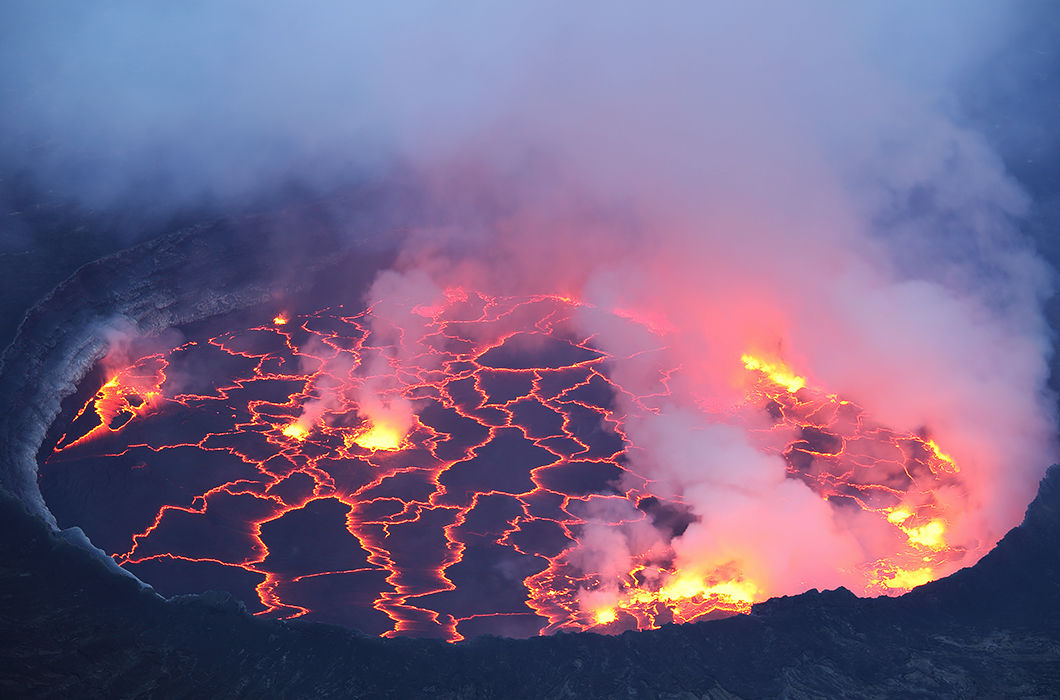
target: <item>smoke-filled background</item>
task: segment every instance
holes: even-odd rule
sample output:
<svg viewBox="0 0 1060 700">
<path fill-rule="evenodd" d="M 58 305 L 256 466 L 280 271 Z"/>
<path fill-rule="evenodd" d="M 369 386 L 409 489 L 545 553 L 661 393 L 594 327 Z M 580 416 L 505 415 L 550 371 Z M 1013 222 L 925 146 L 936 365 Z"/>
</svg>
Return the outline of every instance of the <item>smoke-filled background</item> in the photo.
<svg viewBox="0 0 1060 700">
<path fill-rule="evenodd" d="M 872 547 L 872 532 L 836 519 L 823 500 L 786 475 L 783 459 L 757 451 L 745 430 L 706 418 L 700 402 L 722 407 L 740 400 L 743 352 L 780 359 L 817 386 L 857 402 L 882 425 L 931 437 L 961 465 L 964 491 L 942 495 L 964 512 L 951 540 L 982 552 L 1016 523 L 1054 453 L 1055 401 L 1048 389 L 1053 339 L 1042 306 L 1053 293 L 1052 242 L 1056 192 L 1039 160 L 1056 151 L 1040 86 L 1053 79 L 1056 12 L 1046 3 L 759 3 L 650 5 L 627 3 L 398 3 L 339 7 L 332 3 L 69 3 L 8 3 L 0 23 L 3 193 L 8 200 L 0 251 L 12 271 L 50 247 L 95 255 L 199 217 L 277 207 L 291 191 L 323 196 L 365 184 L 394 182 L 414 192 L 415 225 L 402 235 L 397 266 L 380 277 L 372 302 L 401 297 L 432 303 L 442 288 L 455 285 L 499 294 L 570 294 L 601 309 L 619 309 L 664 330 L 670 365 L 683 368 L 663 414 L 630 421 L 629 436 L 641 451 L 634 469 L 689 506 L 697 520 L 672 545 L 679 567 L 707 570 L 743 555 L 747 573 L 776 594 L 839 584 Z M 628 571 L 630 555 L 654 546 L 651 533 L 600 528 L 587 531 L 582 559 L 588 569 Z M 630 356 L 644 339 L 586 313 L 584 327 L 609 352 Z M 32 214 L 41 201 L 68 208 L 89 222 L 84 231 L 41 231 Z M 659 368 L 634 362 L 612 368 L 624 387 L 652 386 Z M 286 255 L 299 255 L 299 239 L 277 242 Z M 35 287 L 14 275 L 12 298 Z M 51 255 L 40 279 L 60 267 Z"/>
</svg>

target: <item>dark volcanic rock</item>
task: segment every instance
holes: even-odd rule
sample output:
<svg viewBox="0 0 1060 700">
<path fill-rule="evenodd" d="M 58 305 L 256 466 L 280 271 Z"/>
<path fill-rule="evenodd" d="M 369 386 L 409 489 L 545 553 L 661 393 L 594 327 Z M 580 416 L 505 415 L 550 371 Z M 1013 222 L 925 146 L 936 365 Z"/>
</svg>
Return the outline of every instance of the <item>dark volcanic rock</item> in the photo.
<svg viewBox="0 0 1060 700">
<path fill-rule="evenodd" d="M 381 640 L 326 625 L 270 622 L 251 617 L 229 596 L 218 592 L 164 601 L 132 580 L 107 570 L 95 556 L 58 536 L 14 499 L 0 497 L 0 664 L 0 697 L 335 697 L 542 698 L 633 697 L 641 698 L 828 697 L 1056 697 L 1060 690 L 1060 610 L 1057 585 L 1060 563 L 1060 467 L 1051 468 L 1022 525 L 1012 530 L 980 564 L 898 598 L 862 599 L 843 589 L 776 599 L 755 606 L 751 615 L 623 635 L 565 634 L 522 641 L 485 637 L 454 645 L 428 640 Z"/>
<path fill-rule="evenodd" d="M 986 624 L 1031 627 L 1052 626 L 1054 632 L 1060 624 L 1060 466 L 1053 466 L 1041 482 L 1038 494 L 1027 510 L 1023 523 L 1009 532 L 996 547 L 974 566 L 957 572 L 951 576 L 916 589 L 904 597 L 910 605 L 919 606 L 925 615 L 950 616 L 978 620 Z"/>
<path fill-rule="evenodd" d="M 217 316 L 269 301 L 276 305 L 315 286 L 333 285 L 337 292 L 358 299 L 363 287 L 394 252 L 385 245 L 369 245 L 334 220 L 338 214 L 323 206 L 304 205 L 264 215 L 220 220 L 177 231 L 82 266 L 26 314 L 14 339 L 0 357 L 0 489 L 14 495 L 54 527 L 55 521 L 43 502 L 37 484 L 37 453 L 50 425 L 60 411 L 62 399 L 75 392 L 77 384 L 106 352 L 116 336 L 151 336 L 169 328 Z M 363 193 L 327 202 L 336 211 L 356 210 Z"/>
<path fill-rule="evenodd" d="M 898 598 L 860 599 L 842 589 L 771 600 L 755 607 L 751 615 L 623 635 L 567 634 L 522 640 L 482 637 L 454 645 L 428 640 L 384 640 L 325 625 L 252 618 L 229 594 L 214 592 L 165 600 L 116 567 L 74 529 L 57 533 L 36 487 L 36 453 L 62 401 L 106 347 L 106 329 L 114 317 L 146 334 L 253 304 L 318 277 L 313 283 L 328 287 L 335 278 L 349 285 L 350 270 L 330 254 L 331 241 L 285 233 L 276 240 L 297 240 L 319 254 L 301 259 L 292 277 L 290 256 L 261 244 L 263 229 L 288 225 L 282 219 L 219 223 L 178 233 L 85 266 L 28 314 L 0 366 L 0 673 L 0 697 L 366 697 L 508 698 L 957 697 L 1057 697 L 1060 683 L 1060 467 L 1051 468 L 1022 525 L 1012 531 L 979 564 Z M 683 528 L 682 513 L 653 513 L 652 517 Z M 300 215 L 289 224 L 303 231 L 307 218 Z"/>
</svg>

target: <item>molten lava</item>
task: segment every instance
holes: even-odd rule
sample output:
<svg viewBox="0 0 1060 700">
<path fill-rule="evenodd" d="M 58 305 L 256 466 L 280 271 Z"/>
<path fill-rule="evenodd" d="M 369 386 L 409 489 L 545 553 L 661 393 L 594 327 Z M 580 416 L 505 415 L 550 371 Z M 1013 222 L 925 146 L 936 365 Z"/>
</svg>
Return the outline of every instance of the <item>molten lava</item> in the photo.
<svg viewBox="0 0 1060 700">
<path fill-rule="evenodd" d="M 364 449 L 372 451 L 379 450 L 386 450 L 391 451 L 400 449 L 404 442 L 404 433 L 397 428 L 381 423 L 375 423 L 368 429 L 350 438 L 351 442 Z"/>
<path fill-rule="evenodd" d="M 740 613 L 777 592 L 744 567 L 746 552 L 728 552 L 678 568 L 671 546 L 694 518 L 679 495 L 654 493 L 654 483 L 638 472 L 636 449 L 625 426 L 635 413 L 660 414 L 678 367 L 659 366 L 657 385 L 636 393 L 612 380 L 610 369 L 629 359 L 604 352 L 572 322 L 584 305 L 565 297 L 502 298 L 449 289 L 443 301 L 410 309 L 424 324 L 415 334 L 367 311 L 352 314 L 339 307 L 223 334 L 142 358 L 110 378 L 71 419 L 42 470 L 42 488 L 61 520 L 64 483 L 99 477 L 102 506 L 95 530 L 89 513 L 77 522 L 122 565 L 167 593 L 226 587 L 237 590 L 256 614 L 285 618 L 307 616 L 389 636 L 403 634 L 457 639 L 485 632 L 520 635 L 590 629 L 614 631 Z M 938 490 L 960 484 L 957 463 L 926 435 L 897 432 L 873 423 L 855 403 L 817 389 L 781 362 L 746 353 L 741 359 L 748 387 L 744 403 L 710 420 L 746 424 L 762 453 L 784 462 L 789 479 L 799 480 L 843 517 L 867 519 L 883 536 L 850 575 L 867 594 L 903 591 L 953 570 L 967 552 L 947 542 L 951 517 Z M 597 569 L 586 549 L 625 527 L 644 527 L 662 541 L 630 551 L 631 568 L 619 572 Z M 659 339 L 659 351 L 638 351 L 664 362 L 667 324 L 623 310 L 620 323 L 637 324 Z M 380 386 L 409 412 L 407 429 L 374 406 Z M 110 487 L 131 478 L 129 489 Z"/>
<path fill-rule="evenodd" d="M 164 369 L 165 361 L 158 355 L 150 355 L 120 371 L 104 383 L 89 402 L 85 404 L 73 419 L 73 423 L 79 426 L 87 424 L 88 428 L 78 437 L 70 439 L 64 436 L 57 447 L 63 449 L 91 440 L 109 432 L 116 432 L 134 418 L 146 415 L 158 404 L 162 396 L 161 384 L 165 381 Z"/>
<path fill-rule="evenodd" d="M 285 436 L 300 441 L 306 439 L 310 430 L 299 422 L 293 422 L 284 427 L 281 432 Z"/>
<path fill-rule="evenodd" d="M 748 354 L 743 354 L 741 359 L 746 369 L 757 372 L 761 372 L 769 381 L 784 388 L 790 393 L 794 393 L 806 386 L 806 380 L 790 371 L 783 363 L 775 362 L 768 362 Z"/>
</svg>

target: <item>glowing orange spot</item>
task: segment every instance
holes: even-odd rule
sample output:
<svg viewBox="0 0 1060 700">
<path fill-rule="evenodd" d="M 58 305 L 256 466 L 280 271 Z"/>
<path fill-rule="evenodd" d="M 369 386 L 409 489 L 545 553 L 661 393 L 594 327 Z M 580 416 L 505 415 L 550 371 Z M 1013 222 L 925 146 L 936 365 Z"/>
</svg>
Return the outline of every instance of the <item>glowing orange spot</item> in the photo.
<svg viewBox="0 0 1060 700">
<path fill-rule="evenodd" d="M 376 423 L 367 430 L 351 437 L 350 441 L 364 449 L 375 451 L 380 450 L 397 450 L 402 447 L 404 440 L 404 433 L 393 427 L 382 423 Z"/>
<path fill-rule="evenodd" d="M 286 426 L 282 429 L 282 434 L 288 437 L 299 441 L 303 441 L 308 436 L 309 432 L 308 428 L 298 422 L 294 422 Z"/>
<path fill-rule="evenodd" d="M 942 452 L 937 444 L 934 440 L 929 440 L 924 444 L 930 448 L 936 458 L 941 462 L 942 462 L 943 470 L 950 473 L 954 473 L 959 471 L 959 468 L 953 458 L 949 455 Z"/>
<path fill-rule="evenodd" d="M 934 579 L 933 569 L 929 567 L 907 570 L 908 569 L 896 568 L 878 574 L 879 578 L 874 579 L 872 583 L 891 589 L 900 590 L 908 590 L 926 583 Z"/>
<path fill-rule="evenodd" d="M 608 624 L 617 618 L 617 610 L 627 611 L 638 620 L 644 619 L 661 605 L 671 609 L 675 622 L 689 622 L 712 612 L 719 611 L 730 613 L 747 613 L 760 593 L 758 586 L 741 578 L 711 583 L 700 577 L 689 575 L 680 575 L 656 590 L 641 587 L 635 584 L 622 590 L 620 600 L 611 607 L 594 610 L 592 614 L 596 624 Z"/>
<path fill-rule="evenodd" d="M 937 519 L 931 521 L 925 525 L 919 527 L 907 528 L 903 528 L 907 535 L 911 543 L 932 549 L 942 549 L 946 547 L 946 543 L 944 537 L 946 527 L 943 521 Z"/>
<path fill-rule="evenodd" d="M 287 324 L 289 320 L 287 316 L 281 313 L 273 318 L 273 323 L 276 325 L 283 325 Z"/>
<path fill-rule="evenodd" d="M 761 372 L 772 382 L 784 387 L 789 393 L 794 393 L 805 387 L 806 379 L 795 374 L 780 362 L 768 362 L 745 353 L 740 358 L 747 370 Z"/>
<path fill-rule="evenodd" d="M 596 624 L 608 624 L 615 621 L 617 617 L 615 610 L 610 608 L 608 609 L 602 609 L 595 612 L 594 619 Z"/>
<path fill-rule="evenodd" d="M 90 409 L 98 416 L 99 423 L 78 437 L 63 435 L 56 449 L 61 450 L 93 440 L 105 434 L 118 432 L 133 419 L 142 417 L 154 410 L 162 399 L 161 385 L 166 381 L 165 369 L 168 363 L 158 355 L 144 357 L 135 364 L 122 370 L 108 380 L 85 405 L 78 414 L 78 418 Z"/>
<path fill-rule="evenodd" d="M 671 601 L 686 598 L 701 597 L 706 598 L 713 597 L 718 598 L 730 603 L 751 604 L 758 591 L 757 586 L 747 581 L 740 580 L 726 581 L 715 584 L 708 585 L 701 579 L 690 577 L 680 577 L 674 582 L 663 587 L 659 592 L 659 599 L 666 601 Z"/>
<path fill-rule="evenodd" d="M 912 516 L 912 512 L 904 507 L 893 509 L 887 516 L 888 523 L 896 524 L 900 524 Z"/>
</svg>

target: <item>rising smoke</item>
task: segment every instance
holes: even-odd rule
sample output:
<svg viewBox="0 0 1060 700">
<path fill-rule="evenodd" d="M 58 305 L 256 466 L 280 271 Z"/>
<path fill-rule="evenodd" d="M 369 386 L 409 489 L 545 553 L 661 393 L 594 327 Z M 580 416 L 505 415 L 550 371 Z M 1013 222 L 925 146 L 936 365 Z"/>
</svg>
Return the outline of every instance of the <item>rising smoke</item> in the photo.
<svg viewBox="0 0 1060 700">
<path fill-rule="evenodd" d="M 1052 345 L 1040 305 L 1050 291 L 1051 273 L 1017 231 L 1030 202 L 986 141 L 960 113 L 959 91 L 1016 29 L 1015 7 L 984 3 L 918 4 L 763 3 L 656 8 L 630 4 L 393 3 L 369 9 L 249 2 L 167 7 L 128 3 L 8 6 L 0 43 L 6 71 L 3 158 L 46 187 L 99 208 L 137 206 L 147 212 L 253 197 L 292 181 L 323 190 L 403 173 L 419 191 L 428 220 L 406 239 L 396 269 L 382 274 L 371 296 L 377 315 L 402 328 L 418 317 L 384 305 L 398 294 L 432 304 L 445 286 L 463 286 L 501 294 L 571 294 L 601 309 L 625 309 L 666 329 L 669 365 L 684 368 L 661 415 L 632 420 L 627 429 L 643 455 L 634 467 L 684 500 L 698 520 L 671 544 L 680 566 L 706 571 L 753 550 L 744 570 L 776 594 L 847 583 L 844 572 L 863 559 L 873 533 L 837 518 L 802 482 L 786 479 L 783 459 L 760 453 L 742 430 L 706 419 L 695 401 L 707 395 L 720 406 L 739 401 L 742 352 L 780 359 L 818 385 L 857 402 L 882 424 L 935 439 L 961 466 L 966 492 L 950 495 L 968 516 L 953 525 L 952 540 L 981 553 L 1017 521 L 1054 452 L 1054 404 L 1045 391 Z M 652 532 L 589 527 L 579 556 L 587 569 L 629 571 L 629 557 L 657 545 Z M 628 357 L 644 340 L 588 313 L 581 321 L 603 349 Z M 631 363 L 612 368 L 623 387 L 652 384 L 657 368 Z M 388 398 L 385 409 L 408 414 L 415 407 Z M 367 382 L 363 405 L 388 391 Z"/>
</svg>

